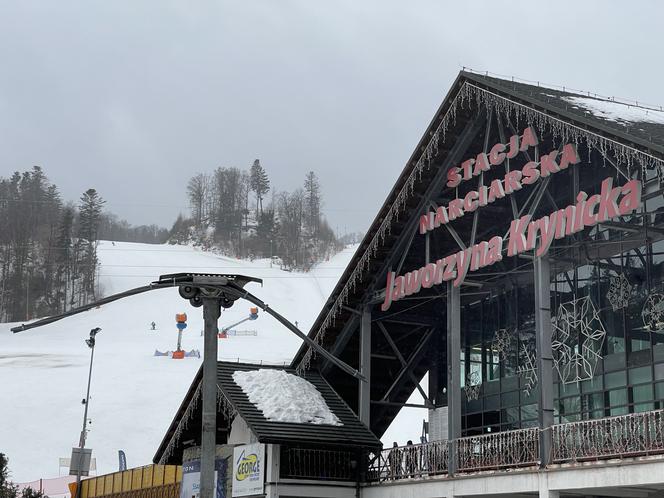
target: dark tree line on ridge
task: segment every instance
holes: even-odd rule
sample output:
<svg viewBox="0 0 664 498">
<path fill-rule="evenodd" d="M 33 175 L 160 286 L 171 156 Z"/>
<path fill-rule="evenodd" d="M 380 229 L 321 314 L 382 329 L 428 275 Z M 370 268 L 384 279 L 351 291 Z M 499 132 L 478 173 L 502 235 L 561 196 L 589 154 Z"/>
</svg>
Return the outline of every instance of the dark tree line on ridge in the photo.
<svg viewBox="0 0 664 498">
<path fill-rule="evenodd" d="M 9 178 L 0 178 L 0 321 L 20 321 L 62 312 L 89 302 L 99 297 L 97 245 L 99 239 L 132 240 L 147 242 L 164 242 L 168 235 L 166 230 L 155 227 L 132 227 L 111 214 L 103 212 L 104 200 L 94 188 L 88 189 L 81 196 L 77 204 L 63 202 L 56 186 L 50 182 L 41 168 L 35 165 L 30 171 L 13 173 Z"/>
<path fill-rule="evenodd" d="M 313 170 L 306 174 L 302 187 L 290 192 L 275 192 L 271 190 L 268 174 L 257 159 L 248 170 L 231 167 L 218 168 L 209 174 L 199 173 L 190 179 L 187 189 L 191 210 L 191 218 L 179 217 L 171 232 L 171 242 L 176 243 L 193 242 L 209 248 L 216 247 L 227 254 L 243 258 L 261 258 L 278 257 L 285 269 L 308 269 L 315 263 L 330 256 L 340 249 L 340 245 L 323 215 L 322 208 L 323 203 L 320 183 Z M 272 192 L 271 199 L 266 197 Z"/>
</svg>

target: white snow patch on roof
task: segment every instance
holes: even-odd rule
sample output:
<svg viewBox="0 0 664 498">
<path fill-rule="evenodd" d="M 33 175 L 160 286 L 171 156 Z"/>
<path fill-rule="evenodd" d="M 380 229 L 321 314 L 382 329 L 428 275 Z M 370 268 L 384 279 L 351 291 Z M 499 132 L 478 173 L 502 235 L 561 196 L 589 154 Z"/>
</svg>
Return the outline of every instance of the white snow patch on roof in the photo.
<svg viewBox="0 0 664 498">
<path fill-rule="evenodd" d="M 241 388 L 255 406 L 262 412 L 266 419 L 277 422 L 306 423 L 325 425 L 343 425 L 337 417 L 332 413 L 320 392 L 309 382 L 305 379 L 281 370 L 273 369 L 261 369 L 252 371 L 234 371 L 233 379 Z"/>
<path fill-rule="evenodd" d="M 610 101 L 593 98 L 576 97 L 563 97 L 563 99 L 574 105 L 585 109 L 589 111 L 597 117 L 623 124 L 627 122 L 633 123 L 644 122 L 659 124 L 664 124 L 664 111 L 655 110 L 619 102 Z"/>
</svg>

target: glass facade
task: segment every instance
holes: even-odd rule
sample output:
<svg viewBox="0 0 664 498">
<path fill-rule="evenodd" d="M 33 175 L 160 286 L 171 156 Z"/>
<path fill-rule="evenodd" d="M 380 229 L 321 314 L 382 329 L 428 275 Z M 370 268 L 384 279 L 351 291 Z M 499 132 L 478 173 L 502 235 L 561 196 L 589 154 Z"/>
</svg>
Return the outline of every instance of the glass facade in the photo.
<svg viewBox="0 0 664 498">
<path fill-rule="evenodd" d="M 644 195 L 639 212 L 555 241 L 549 250 L 551 311 L 554 365 L 554 423 L 561 423 L 612 416 L 664 408 L 664 200 L 660 190 L 654 195 L 646 195 L 644 186 Z M 482 384 L 479 390 L 464 389 L 462 396 L 462 434 L 467 435 L 538 426 L 538 384 L 537 373 L 533 259 L 512 257 L 502 260 L 505 275 L 501 278 L 493 267 L 491 291 L 462 303 L 462 385 Z M 601 180 L 613 174 L 616 186 L 627 179 L 595 155 L 573 175 L 562 175 L 549 185 L 550 205 L 540 212 L 549 214 L 557 208 L 573 204 L 581 187 L 590 195 L 599 193 Z M 651 173 L 635 169 L 630 176 L 639 179 Z M 481 274 L 472 277 L 482 282 Z"/>
</svg>

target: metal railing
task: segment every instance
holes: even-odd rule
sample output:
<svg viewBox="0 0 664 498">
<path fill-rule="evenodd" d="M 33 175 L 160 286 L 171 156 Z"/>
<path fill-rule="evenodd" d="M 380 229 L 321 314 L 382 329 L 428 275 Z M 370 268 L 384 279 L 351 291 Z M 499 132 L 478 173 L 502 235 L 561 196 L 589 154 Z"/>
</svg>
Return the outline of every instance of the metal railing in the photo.
<svg viewBox="0 0 664 498">
<path fill-rule="evenodd" d="M 424 478 L 448 473 L 449 457 L 449 441 L 434 442 L 390 448 L 361 457 L 352 451 L 291 448 L 282 448 L 281 461 L 281 476 L 288 478 L 345 480 L 350 481 L 360 478 L 369 482 L 386 482 L 412 478 Z M 614 417 L 555 425 L 551 427 L 552 439 L 551 464 L 572 463 L 580 461 L 664 454 L 664 409 Z M 530 428 L 460 438 L 456 440 L 457 472 L 465 473 L 540 465 L 540 428 Z"/>
<path fill-rule="evenodd" d="M 282 478 L 354 481 L 357 477 L 357 467 L 358 463 L 356 454 L 352 451 L 303 448 L 292 448 L 282 447 L 280 463 L 280 474 Z"/>
<path fill-rule="evenodd" d="M 387 481 L 415 477 L 431 476 L 446 473 L 448 462 L 448 441 L 437 441 L 428 443 L 395 447 L 381 451 L 370 463 L 367 477 L 367 481 Z"/>
<path fill-rule="evenodd" d="M 552 426 L 552 462 L 560 463 L 611 458 L 619 458 L 664 453 L 664 410 L 653 411 L 556 425 Z"/>
<path fill-rule="evenodd" d="M 537 465 L 539 461 L 539 432 L 537 428 L 500 432 L 457 439 L 458 471 L 463 472 L 471 472 L 484 470 Z"/>
</svg>

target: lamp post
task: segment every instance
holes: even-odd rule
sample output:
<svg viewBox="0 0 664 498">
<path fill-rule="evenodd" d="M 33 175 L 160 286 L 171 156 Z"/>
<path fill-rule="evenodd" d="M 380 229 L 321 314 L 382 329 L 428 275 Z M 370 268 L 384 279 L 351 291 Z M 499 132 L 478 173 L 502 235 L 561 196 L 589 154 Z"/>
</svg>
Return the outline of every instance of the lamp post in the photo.
<svg viewBox="0 0 664 498">
<path fill-rule="evenodd" d="M 94 356 L 95 338 L 97 334 L 101 331 L 101 328 L 97 327 L 90 331 L 89 339 L 86 339 L 85 342 L 91 350 L 90 362 L 86 397 L 83 401 L 85 407 L 82 428 L 79 441 L 79 448 L 83 449 L 85 446 L 87 431 L 87 423 L 91 380 L 93 361 Z M 83 456 L 83 452 L 79 452 L 79 457 L 76 482 L 77 497 L 80 497 L 80 483 L 82 470 Z"/>
</svg>

